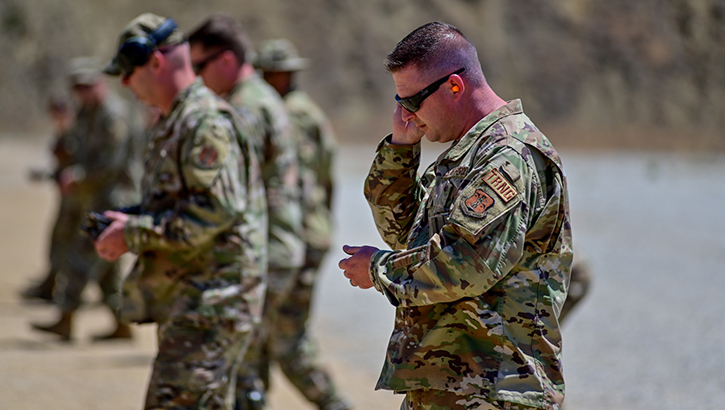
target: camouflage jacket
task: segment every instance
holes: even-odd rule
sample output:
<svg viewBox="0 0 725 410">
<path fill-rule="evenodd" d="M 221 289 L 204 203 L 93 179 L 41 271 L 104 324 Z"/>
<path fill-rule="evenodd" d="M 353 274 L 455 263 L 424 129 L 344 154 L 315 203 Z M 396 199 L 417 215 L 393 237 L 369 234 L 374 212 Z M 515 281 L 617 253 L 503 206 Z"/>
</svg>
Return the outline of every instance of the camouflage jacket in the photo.
<svg viewBox="0 0 725 410">
<path fill-rule="evenodd" d="M 303 228 L 304 238 L 308 247 L 320 250 L 327 250 L 330 246 L 333 229 L 331 206 L 333 187 L 332 166 L 335 152 L 336 144 L 331 125 L 321 108 L 304 91 L 294 90 L 284 96 L 285 104 L 294 128 L 298 133 L 299 148 L 298 152 L 300 176 L 300 185 L 302 196 Z"/>
<path fill-rule="evenodd" d="M 64 138 L 62 143 L 68 155 L 67 162 L 64 167 L 73 173 L 77 186 L 71 195 L 72 201 L 85 209 L 100 211 L 113 207 L 126 206 L 138 200 L 138 179 L 134 179 L 130 159 L 134 157 L 138 137 L 143 131 L 139 120 L 128 104 L 113 94 L 109 94 L 100 106 L 93 108 L 81 108 L 77 114 L 73 127 Z"/>
<path fill-rule="evenodd" d="M 142 201 L 125 226 L 125 239 L 130 250 L 138 255 L 137 262 L 124 287 L 124 305 L 121 316 L 127 320 L 163 322 L 178 312 L 196 312 L 199 327 L 205 322 L 220 317 L 236 321 L 239 326 L 248 326 L 259 321 L 265 288 L 266 268 L 266 202 L 260 168 L 253 148 L 248 139 L 249 130 L 230 106 L 202 84 L 199 79 L 177 96 L 168 115 L 161 118 L 150 133 L 149 145 L 144 158 L 144 174 L 141 185 Z"/>
<path fill-rule="evenodd" d="M 384 366 L 377 387 L 399 391 L 423 388 L 437 389 L 542 408 L 553 408 L 562 403 L 564 390 L 561 360 L 561 336 L 557 318 L 567 293 L 572 258 L 571 235 L 566 184 L 559 157 L 547 139 L 522 112 L 520 101 L 514 100 L 484 118 L 445 152 L 418 178 L 420 145 L 393 145 L 383 140 L 366 182 L 365 193 L 371 206 L 377 227 L 383 238 L 394 250 L 376 252 L 371 260 L 371 277 L 375 286 L 397 307 L 395 325 Z"/>
<path fill-rule="evenodd" d="M 264 181 L 267 191 L 269 219 L 269 269 L 299 268 L 304 260 L 304 243 L 301 237 L 302 231 L 302 215 L 298 182 L 298 172 L 297 148 L 291 124 L 285 110 L 284 103 L 278 93 L 256 73 L 236 86 L 226 98 L 232 106 L 250 111 L 254 118 L 255 130 L 251 139 L 257 150 L 261 163 Z"/>
</svg>

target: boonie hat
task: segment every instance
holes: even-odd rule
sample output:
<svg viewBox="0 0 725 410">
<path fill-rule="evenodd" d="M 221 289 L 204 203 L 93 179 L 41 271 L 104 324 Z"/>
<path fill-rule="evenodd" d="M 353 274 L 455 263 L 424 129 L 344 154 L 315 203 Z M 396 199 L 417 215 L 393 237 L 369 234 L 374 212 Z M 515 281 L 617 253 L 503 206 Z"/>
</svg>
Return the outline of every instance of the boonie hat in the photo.
<svg viewBox="0 0 725 410">
<path fill-rule="evenodd" d="M 102 63 L 100 59 L 96 57 L 78 57 L 70 60 L 67 65 L 68 79 L 72 87 L 73 86 L 82 85 L 89 86 L 94 85 L 99 79 L 102 73 Z"/>
<path fill-rule="evenodd" d="M 305 58 L 300 58 L 297 48 L 288 39 L 274 39 L 272 40 L 267 40 L 261 43 L 259 48 L 259 52 L 255 62 L 255 67 L 264 71 L 273 72 L 283 72 L 304 70 L 309 67 L 309 60 Z"/>
<path fill-rule="evenodd" d="M 127 40 L 137 37 L 152 39 L 150 35 L 162 26 L 168 19 L 152 13 L 144 13 L 132 20 L 124 29 L 120 34 L 116 54 L 102 71 L 110 75 L 120 75 L 122 71 L 118 52 Z M 180 44 L 186 41 L 184 34 L 175 25 L 169 35 L 163 38 L 159 39 L 155 46 L 160 47 Z"/>
</svg>

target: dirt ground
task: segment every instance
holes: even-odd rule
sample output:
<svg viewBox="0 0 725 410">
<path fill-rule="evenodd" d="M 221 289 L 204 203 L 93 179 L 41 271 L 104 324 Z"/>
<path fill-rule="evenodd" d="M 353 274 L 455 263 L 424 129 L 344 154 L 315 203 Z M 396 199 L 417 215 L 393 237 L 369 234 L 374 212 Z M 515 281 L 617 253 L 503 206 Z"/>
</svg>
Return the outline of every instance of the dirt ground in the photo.
<svg viewBox="0 0 725 410">
<path fill-rule="evenodd" d="M 725 155 L 718 153 L 579 152 L 562 152 L 569 185 L 576 253 L 585 256 L 592 268 L 593 282 L 589 295 L 564 325 L 564 364 L 567 387 L 566 410 L 676 410 L 719 407 L 725 401 L 724 348 L 725 328 L 722 324 L 725 252 L 725 219 L 720 211 L 725 200 Z M 91 343 L 91 335 L 111 330 L 111 316 L 97 304 L 98 292 L 94 287 L 85 295 L 89 303 L 78 314 L 73 343 L 60 343 L 30 330 L 30 322 L 48 322 L 55 319 L 52 306 L 21 303 L 17 293 L 33 279 L 39 278 L 46 267 L 46 242 L 55 210 L 56 193 L 51 185 L 27 183 L 27 169 L 45 164 L 47 142 L 41 138 L 6 136 L 0 138 L 0 409 L 28 410 L 45 409 L 90 409 L 129 410 L 141 408 L 155 348 L 154 326 L 134 327 L 135 338 L 131 343 Z M 311 331 L 319 341 L 321 355 L 342 390 L 360 409 L 398 409 L 402 398 L 374 388 L 392 326 L 394 310 L 380 293 L 351 288 L 337 267 L 341 244 L 382 246 L 362 195 L 362 182 L 373 155 L 373 146 L 342 146 L 337 167 L 336 222 L 335 245 L 325 263 L 315 302 Z M 273 373 L 272 409 L 311 409 L 278 373 Z M 423 146 L 428 161 L 436 155 L 430 146 Z"/>
</svg>

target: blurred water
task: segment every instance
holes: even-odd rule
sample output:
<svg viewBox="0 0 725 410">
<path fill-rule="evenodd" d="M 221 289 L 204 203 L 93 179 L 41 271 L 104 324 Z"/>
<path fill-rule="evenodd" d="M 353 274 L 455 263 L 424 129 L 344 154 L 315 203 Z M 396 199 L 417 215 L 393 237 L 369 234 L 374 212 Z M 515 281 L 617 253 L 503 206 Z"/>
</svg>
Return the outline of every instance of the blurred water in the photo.
<svg viewBox="0 0 725 410">
<path fill-rule="evenodd" d="M 681 409 L 712 407 L 725 401 L 725 375 L 721 370 L 725 362 L 725 329 L 721 315 L 725 308 L 725 275 L 721 272 L 725 261 L 725 220 L 720 210 L 725 202 L 725 154 L 686 155 L 682 154 L 600 153 L 563 152 L 562 156 L 569 181 L 572 216 L 576 246 L 589 259 L 594 275 L 591 292 L 569 319 L 564 329 L 564 355 L 567 386 L 567 409 Z M 327 357 L 348 362 L 351 367 L 374 378 L 381 368 L 388 336 L 391 332 L 394 311 L 383 296 L 372 290 L 362 291 L 351 287 L 336 265 L 344 255 L 339 250 L 343 243 L 382 246 L 362 194 L 362 183 L 374 154 L 374 146 L 347 146 L 341 148 L 337 166 L 336 216 L 337 220 L 336 247 L 326 260 L 326 268 L 318 292 L 313 330 L 326 336 L 321 342 Z M 437 147 L 424 146 L 425 162 L 435 158 Z"/>
</svg>

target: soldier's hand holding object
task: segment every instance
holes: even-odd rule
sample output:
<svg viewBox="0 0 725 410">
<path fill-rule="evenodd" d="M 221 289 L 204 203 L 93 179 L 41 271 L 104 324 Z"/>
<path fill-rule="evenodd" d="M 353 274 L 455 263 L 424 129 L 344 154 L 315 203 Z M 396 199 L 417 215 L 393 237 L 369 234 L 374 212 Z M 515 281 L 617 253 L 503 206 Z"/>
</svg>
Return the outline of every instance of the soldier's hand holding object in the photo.
<svg viewBox="0 0 725 410">
<path fill-rule="evenodd" d="M 125 241 L 124 231 L 124 227 L 128 219 L 128 215 L 120 212 L 111 211 L 107 211 L 102 214 L 112 220 L 111 224 L 105 229 L 94 243 L 96 251 L 100 257 L 108 261 L 114 261 L 129 250 Z"/>
<path fill-rule="evenodd" d="M 371 246 L 365 246 L 357 247 L 344 245 L 343 250 L 346 254 L 351 255 L 349 258 L 342 259 L 338 265 L 343 271 L 345 277 L 349 279 L 352 286 L 358 287 L 362 289 L 367 289 L 374 286 L 370 278 L 369 269 L 370 260 L 372 255 L 379 249 Z"/>
</svg>

